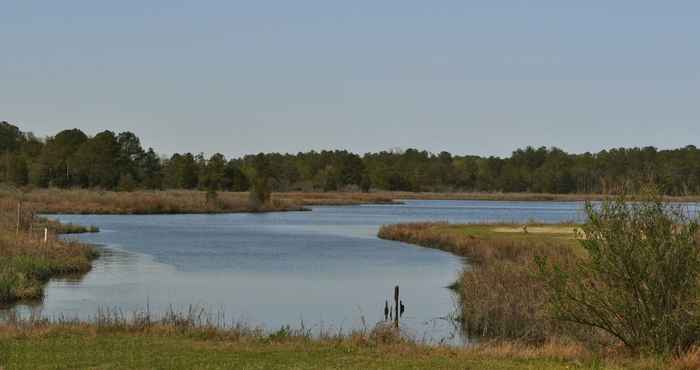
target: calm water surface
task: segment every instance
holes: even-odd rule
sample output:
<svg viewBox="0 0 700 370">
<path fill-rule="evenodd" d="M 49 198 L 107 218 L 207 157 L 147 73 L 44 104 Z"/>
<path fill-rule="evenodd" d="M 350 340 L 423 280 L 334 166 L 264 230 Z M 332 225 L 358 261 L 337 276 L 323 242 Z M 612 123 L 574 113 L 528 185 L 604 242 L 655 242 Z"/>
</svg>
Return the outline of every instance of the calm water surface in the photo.
<svg viewBox="0 0 700 370">
<path fill-rule="evenodd" d="M 79 235 L 79 240 L 100 245 L 103 250 L 92 271 L 80 279 L 55 279 L 48 284 L 44 301 L 34 306 L 22 305 L 14 308 L 23 314 L 32 313 L 55 318 L 59 316 L 89 320 L 101 309 L 118 309 L 124 312 L 149 311 L 156 314 L 169 310 L 184 311 L 193 305 L 228 323 L 241 322 L 271 330 L 287 325 L 299 327 L 302 321 L 307 328 L 346 331 L 373 325 L 383 319 L 384 302 L 393 294 L 393 287 L 398 284 L 407 309 L 402 324 L 406 332 L 426 341 L 463 341 L 449 317 L 456 311 L 456 301 L 452 292 L 444 287 L 454 282 L 464 265 L 461 259 L 445 252 L 377 239 L 376 234 L 382 224 L 412 221 L 449 221 L 453 222 L 528 221 L 558 222 L 578 219 L 581 215 L 581 203 L 464 201 L 408 201 L 402 205 L 379 205 L 332 207 L 314 207 L 312 212 L 276 213 L 260 214 L 123 216 L 69 215 L 51 216 L 62 221 L 100 227 L 101 233 Z"/>
</svg>

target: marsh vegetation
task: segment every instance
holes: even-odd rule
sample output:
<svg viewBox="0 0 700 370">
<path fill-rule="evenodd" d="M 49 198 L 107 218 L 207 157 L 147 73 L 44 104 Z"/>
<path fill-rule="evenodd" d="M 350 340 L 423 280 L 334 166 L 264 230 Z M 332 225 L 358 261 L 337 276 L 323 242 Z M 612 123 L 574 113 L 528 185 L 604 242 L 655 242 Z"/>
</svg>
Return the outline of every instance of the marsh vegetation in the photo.
<svg viewBox="0 0 700 370">
<path fill-rule="evenodd" d="M 446 250 L 465 257 L 470 263 L 454 287 L 460 294 L 464 329 L 472 335 L 491 340 L 515 340 L 527 343 L 541 343 L 558 338 L 566 338 L 598 351 L 617 346 L 633 353 L 652 353 L 658 355 L 689 353 L 698 345 L 696 325 L 700 316 L 697 295 L 700 290 L 700 257 L 698 253 L 698 228 L 694 216 L 678 206 L 664 203 L 658 195 L 650 194 L 642 202 L 630 202 L 623 198 L 603 202 L 600 206 L 586 205 L 586 222 L 580 225 L 563 224 L 555 225 L 524 224 L 456 225 L 445 223 L 416 223 L 384 226 L 379 233 L 380 237 Z"/>
<path fill-rule="evenodd" d="M 9 303 L 21 300 L 30 300 L 42 298 L 43 287 L 50 278 L 61 275 L 88 272 L 91 268 L 91 261 L 97 257 L 97 251 L 92 247 L 73 241 L 58 239 L 57 234 L 68 233 L 96 232 L 96 228 L 62 224 L 35 216 L 35 212 L 29 207 L 18 209 L 16 203 L 3 201 L 0 204 L 0 303 Z"/>
</svg>

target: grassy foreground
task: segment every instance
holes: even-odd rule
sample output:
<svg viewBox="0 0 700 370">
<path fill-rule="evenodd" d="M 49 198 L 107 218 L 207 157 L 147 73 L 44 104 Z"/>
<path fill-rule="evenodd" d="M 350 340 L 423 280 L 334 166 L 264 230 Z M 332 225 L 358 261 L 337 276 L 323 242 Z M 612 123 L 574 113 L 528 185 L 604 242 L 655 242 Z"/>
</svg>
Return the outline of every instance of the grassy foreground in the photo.
<svg viewBox="0 0 700 370">
<path fill-rule="evenodd" d="M 230 369 L 501 369 L 659 369 L 680 369 L 693 360 L 689 358 L 670 360 L 616 357 L 601 361 L 579 346 L 561 343 L 552 343 L 536 347 L 505 343 L 487 344 L 465 348 L 436 347 L 423 345 L 398 337 L 393 330 L 380 327 L 370 331 L 355 332 L 348 335 L 326 335 L 316 338 L 304 332 L 287 329 L 268 334 L 241 326 L 223 330 L 210 327 L 190 327 L 186 320 L 166 323 L 109 324 L 61 323 L 11 323 L 0 325 L 0 368 L 13 369 L 85 368 L 102 369 Z"/>
</svg>

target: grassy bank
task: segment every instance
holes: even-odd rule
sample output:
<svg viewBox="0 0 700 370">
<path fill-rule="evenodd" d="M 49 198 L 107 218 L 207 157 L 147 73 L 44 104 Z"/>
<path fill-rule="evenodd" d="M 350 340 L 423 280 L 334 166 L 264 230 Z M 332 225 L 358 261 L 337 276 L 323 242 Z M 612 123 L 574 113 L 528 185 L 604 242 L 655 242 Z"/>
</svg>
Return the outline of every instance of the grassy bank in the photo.
<svg viewBox="0 0 700 370">
<path fill-rule="evenodd" d="M 685 356 L 697 356 L 696 352 L 684 352 L 698 343 L 690 342 L 673 350 L 656 350 L 634 346 L 617 332 L 612 332 L 602 325 L 593 325 L 586 321 L 554 320 L 551 308 L 551 280 L 544 279 L 536 257 L 545 257 L 548 266 L 556 265 L 556 277 L 578 268 L 590 268 L 591 264 L 602 259 L 594 247 L 602 244 L 592 244 L 602 237 L 618 238 L 612 243 L 620 243 L 621 234 L 628 238 L 632 230 L 643 235 L 626 244 L 623 252 L 609 254 L 621 263 L 605 271 L 611 278 L 611 286 L 618 287 L 626 277 L 625 273 L 616 273 L 616 267 L 652 281 L 664 281 L 660 289 L 665 295 L 671 285 L 651 268 L 660 264 L 672 279 L 682 272 L 682 268 L 670 269 L 665 267 L 684 258 L 695 260 L 691 252 L 673 254 L 670 247 L 662 244 L 666 249 L 657 248 L 655 242 L 680 245 L 682 236 L 685 250 L 696 250 L 698 237 L 692 223 L 688 224 L 685 235 L 679 231 L 685 224 L 668 221 L 653 224 L 648 217 L 634 223 L 626 219 L 613 225 L 628 229 L 602 234 L 590 224 L 580 226 L 566 224 L 550 225 L 533 224 L 525 225 L 453 225 L 445 223 L 420 223 L 385 226 L 379 232 L 380 237 L 445 250 L 466 257 L 470 263 L 465 269 L 454 287 L 461 299 L 461 317 L 465 330 L 473 337 L 503 341 L 514 341 L 536 345 L 556 340 L 564 340 L 580 344 L 603 357 L 610 348 L 623 347 L 634 353 L 691 353 Z M 628 319 L 636 323 L 646 316 L 634 315 L 638 307 L 649 308 L 649 304 L 633 296 L 626 307 L 631 307 L 629 311 L 622 312 L 600 300 L 600 306 L 587 303 L 583 310 L 600 315 L 601 309 L 617 318 Z M 638 258 L 650 244 L 662 257 L 649 253 L 640 264 L 651 267 L 644 270 L 621 256 L 634 255 Z M 604 290 L 601 280 L 580 279 L 575 282 L 594 289 Z M 645 216 L 654 211 L 654 216 L 663 214 L 657 203 L 650 203 L 638 213 Z M 613 300 L 626 299 L 625 291 L 615 291 L 606 296 Z M 625 285 L 634 288 L 652 286 L 645 281 Z M 574 299 L 581 299 L 567 288 L 565 295 Z M 677 340 L 677 333 L 670 331 L 669 341 Z M 685 312 L 691 312 L 696 301 L 692 300 Z M 591 222 L 605 222 L 593 215 Z M 658 330 L 672 330 L 673 326 L 667 325 Z M 586 235 L 579 233 L 579 227 L 586 229 Z M 629 209 L 614 208 L 624 213 Z"/>
<path fill-rule="evenodd" d="M 62 213 L 67 214 L 173 214 L 206 213 L 260 212 L 281 211 L 300 211 L 305 209 L 302 205 L 284 200 L 276 199 L 267 204 L 257 207 L 250 206 L 247 193 L 218 193 L 215 199 L 208 199 L 206 192 L 196 191 L 146 191 L 124 192 L 81 190 L 42 189 L 21 193 L 14 191 L 8 191 L 0 192 L 0 199 L 14 200 L 21 199 L 25 205 L 39 213 L 52 214 Z"/>
<path fill-rule="evenodd" d="M 565 262 L 574 260 L 579 252 L 575 238 L 575 226 L 566 224 L 556 225 L 529 225 L 497 224 L 482 225 L 478 224 L 456 225 L 445 223 L 411 223 L 385 226 L 380 229 L 379 237 L 444 250 L 467 258 L 470 263 L 453 287 L 461 298 L 461 318 L 465 329 L 470 335 L 502 340 L 517 340 L 532 343 L 539 343 L 560 337 L 565 330 L 559 323 L 549 320 L 545 310 L 545 298 L 541 283 L 535 276 L 535 256 L 545 256 L 550 259 Z M 582 337 L 605 340 L 588 332 L 581 332 Z"/>
<path fill-rule="evenodd" d="M 72 241 L 60 240 L 57 235 L 63 233 L 76 233 L 96 231 L 93 227 L 88 228 L 75 225 L 64 225 L 54 221 L 50 221 L 35 217 L 33 212 L 27 208 L 22 211 L 18 228 L 16 206 L 12 203 L 0 202 L 0 304 L 11 303 L 20 300 L 30 300 L 42 298 L 43 292 L 43 286 L 52 277 L 60 275 L 84 273 L 91 269 L 91 261 L 98 256 L 95 248 Z M 44 241 L 44 232 L 45 228 L 49 230 L 46 241 Z"/>
<path fill-rule="evenodd" d="M 306 206 L 321 205 L 353 205 L 371 203 L 391 203 L 393 199 L 370 193 L 274 193 L 270 202 L 261 206 L 251 206 L 248 193 L 236 192 L 219 192 L 214 199 L 207 200 L 207 193 L 202 191 L 144 191 L 122 192 L 83 190 L 39 189 L 22 193 L 15 191 L 0 191 L 0 201 L 15 201 L 21 198 L 25 205 L 39 213 L 54 214 L 62 213 L 67 214 L 176 214 L 296 211 L 307 210 Z"/>
<path fill-rule="evenodd" d="M 393 199 L 446 200 L 472 200 L 495 201 L 551 201 L 566 202 L 589 201 L 596 201 L 608 199 L 613 199 L 615 195 L 573 193 L 569 194 L 537 193 L 524 192 L 520 193 L 486 192 L 423 192 L 419 193 L 413 192 L 375 192 L 376 195 Z M 696 202 L 700 201 L 700 196 L 696 195 L 684 196 L 665 197 L 664 199 L 673 202 Z M 631 201 L 635 197 L 630 197 Z"/>
<path fill-rule="evenodd" d="M 11 322 L 0 325 L 0 368 L 15 369 L 58 368 L 185 369 L 197 368 L 216 369 L 238 368 L 243 369 L 534 369 L 680 369 L 698 362 L 692 357 L 673 359 L 634 358 L 611 354 L 605 361 L 597 358 L 581 346 L 569 343 L 552 342 L 536 347 L 510 343 L 488 344 L 464 348 L 427 346 L 399 336 L 392 330 L 382 327 L 343 335 L 327 333 L 312 337 L 308 331 L 285 328 L 269 333 L 239 325 L 228 329 L 220 329 L 210 326 L 194 326 L 186 317 L 174 315 L 159 321 L 146 320 L 144 316 L 129 323 L 114 320 L 100 321 L 96 324 L 68 322 L 51 323 L 45 322 Z"/>
</svg>

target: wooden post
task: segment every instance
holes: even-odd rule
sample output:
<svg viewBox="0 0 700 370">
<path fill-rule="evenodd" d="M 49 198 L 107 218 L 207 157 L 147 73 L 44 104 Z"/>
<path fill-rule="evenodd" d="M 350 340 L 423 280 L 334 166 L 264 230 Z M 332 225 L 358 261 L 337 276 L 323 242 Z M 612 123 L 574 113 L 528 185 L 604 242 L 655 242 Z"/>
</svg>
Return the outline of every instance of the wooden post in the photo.
<svg viewBox="0 0 700 370">
<path fill-rule="evenodd" d="M 18 201 L 17 210 L 17 220 L 16 231 L 18 235 L 21 227 L 21 219 L 22 205 L 21 201 L 22 200 Z"/>
<path fill-rule="evenodd" d="M 398 328 L 399 326 L 399 296 L 400 290 L 399 286 L 395 286 L 395 292 L 394 296 L 395 300 L 394 308 L 395 306 L 395 314 L 394 318 L 395 322 L 395 327 Z"/>
<path fill-rule="evenodd" d="M 47 243 L 48 241 L 48 228 L 45 228 L 44 231 L 44 243 Z"/>
</svg>

